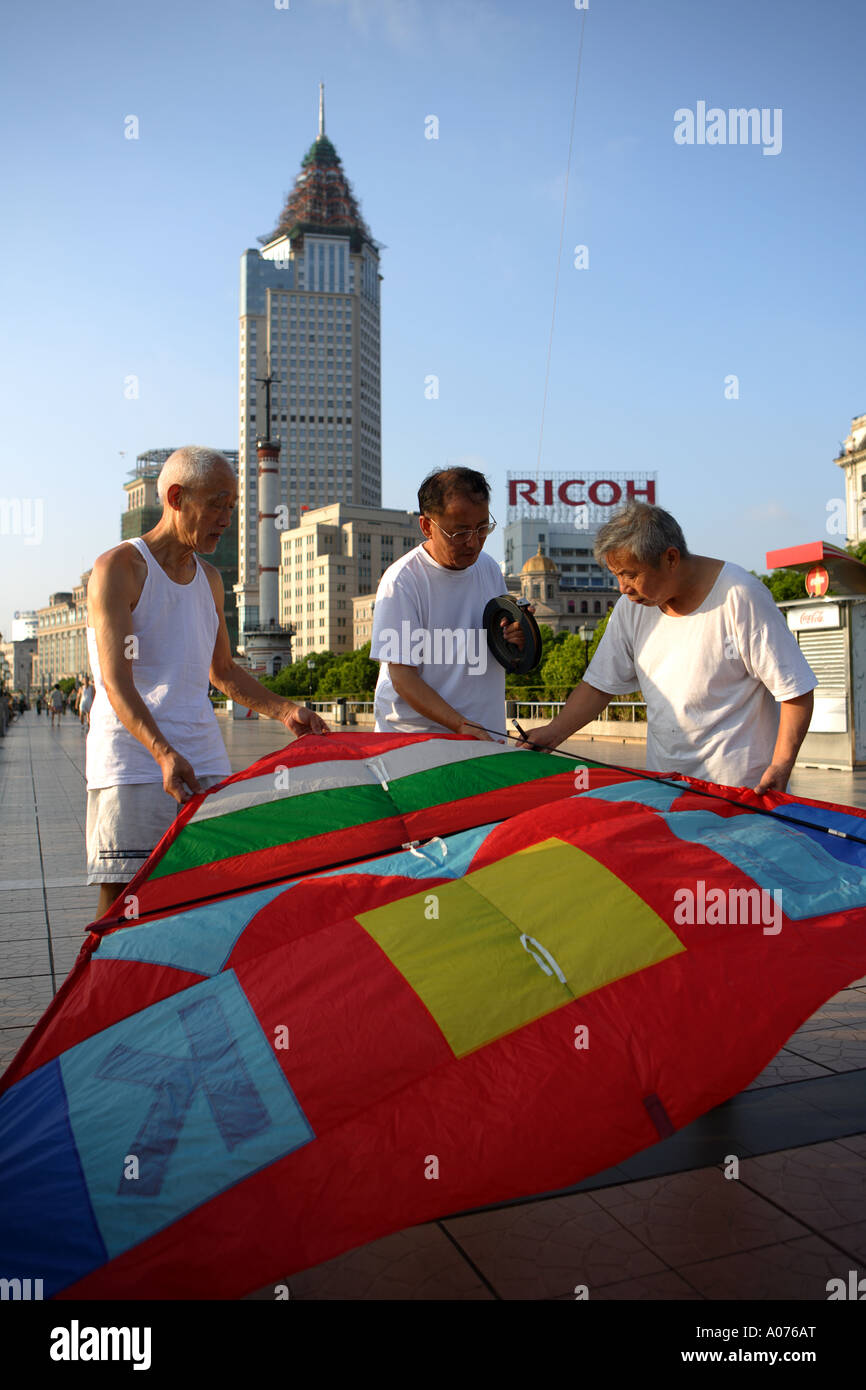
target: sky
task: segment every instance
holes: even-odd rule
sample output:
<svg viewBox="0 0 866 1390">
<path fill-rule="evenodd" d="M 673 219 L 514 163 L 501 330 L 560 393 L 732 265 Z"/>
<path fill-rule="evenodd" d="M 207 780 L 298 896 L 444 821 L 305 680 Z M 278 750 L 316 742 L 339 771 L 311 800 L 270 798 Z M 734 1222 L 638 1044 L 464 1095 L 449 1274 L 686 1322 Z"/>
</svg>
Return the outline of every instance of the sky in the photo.
<svg viewBox="0 0 866 1390">
<path fill-rule="evenodd" d="M 493 485 L 493 513 L 504 523 L 507 471 L 658 472 L 658 502 L 677 515 L 691 549 L 764 571 L 766 550 L 824 538 L 843 484 L 834 459 L 855 415 L 866 411 L 864 332 L 864 111 L 857 67 L 866 29 L 862 0 L 726 0 L 591 0 L 583 11 L 570 0 L 156 0 L 133 6 L 94 0 L 85 7 L 45 0 L 6 9 L 0 77 L 3 181 L 0 496 L 0 631 L 9 634 L 13 610 L 35 608 L 77 583 L 99 553 L 119 542 L 124 480 L 141 451 L 190 443 L 237 449 L 239 256 L 272 229 L 317 128 L 318 82 L 325 81 L 326 125 L 382 254 L 382 505 L 410 509 L 423 474 L 452 462 L 482 468 Z M 766 136 L 760 144 L 677 143 L 675 133 L 698 105 L 767 111 Z M 566 182 L 567 198 L 543 436 L 541 422 Z M 570 168 L 569 143 L 581 36 L 582 48 Z M 428 376 L 439 377 L 438 399 L 424 394 Z M 575 246 L 587 247 L 588 266 L 575 267 Z M 487 544 L 501 559 L 501 531 Z"/>
</svg>

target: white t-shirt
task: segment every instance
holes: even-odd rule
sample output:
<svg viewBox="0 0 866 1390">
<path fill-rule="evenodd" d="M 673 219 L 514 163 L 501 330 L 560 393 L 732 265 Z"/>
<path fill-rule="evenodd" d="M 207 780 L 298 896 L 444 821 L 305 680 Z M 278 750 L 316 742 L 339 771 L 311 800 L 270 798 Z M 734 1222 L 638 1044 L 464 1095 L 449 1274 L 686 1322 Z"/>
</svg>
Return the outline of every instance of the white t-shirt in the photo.
<svg viewBox="0 0 866 1390">
<path fill-rule="evenodd" d="M 818 683 L 766 586 L 742 568 L 725 562 L 711 590 L 695 612 L 679 616 L 665 615 L 658 607 L 636 604 L 623 595 L 616 603 L 603 638 L 585 674 L 586 683 L 617 696 L 640 688 L 647 703 L 647 769 L 671 771 L 731 786 L 755 786 L 772 760 L 780 716 L 776 702 L 803 695 Z"/>
<path fill-rule="evenodd" d="M 398 695 L 389 678 L 388 661 L 413 666 L 424 681 L 463 716 L 493 730 L 504 732 L 505 672 L 489 651 L 482 621 L 486 602 L 507 592 L 502 574 L 494 559 L 482 551 L 473 565 L 464 570 L 450 570 L 438 564 L 421 544 L 401 557 L 383 575 L 376 594 L 370 656 L 381 663 L 374 703 L 376 732 L 442 731 L 443 726 L 423 716 Z"/>
</svg>

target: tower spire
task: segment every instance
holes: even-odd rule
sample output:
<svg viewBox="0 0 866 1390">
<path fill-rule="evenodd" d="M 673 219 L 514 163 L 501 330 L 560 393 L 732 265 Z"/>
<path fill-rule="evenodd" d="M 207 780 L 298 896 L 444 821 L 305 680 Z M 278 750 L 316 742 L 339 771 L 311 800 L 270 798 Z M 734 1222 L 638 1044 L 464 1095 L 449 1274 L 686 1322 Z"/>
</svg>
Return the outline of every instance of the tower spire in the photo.
<svg viewBox="0 0 866 1390">
<path fill-rule="evenodd" d="M 324 99 L 324 85 L 322 81 L 319 84 L 319 109 L 318 132 L 319 137 L 323 136 L 325 132 Z"/>
</svg>

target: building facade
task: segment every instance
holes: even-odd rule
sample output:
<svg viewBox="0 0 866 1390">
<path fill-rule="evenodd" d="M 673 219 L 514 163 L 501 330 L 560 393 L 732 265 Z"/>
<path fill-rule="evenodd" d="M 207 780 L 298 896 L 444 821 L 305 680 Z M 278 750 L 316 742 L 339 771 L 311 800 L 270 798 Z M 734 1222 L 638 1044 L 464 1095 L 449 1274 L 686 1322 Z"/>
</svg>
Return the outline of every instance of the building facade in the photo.
<svg viewBox="0 0 866 1390">
<path fill-rule="evenodd" d="M 377 507 L 381 504 L 379 249 L 363 219 L 333 143 L 325 136 L 323 101 L 320 90 L 319 134 L 307 154 L 277 225 L 259 250 L 249 249 L 241 257 L 239 407 L 239 536 L 237 600 L 241 647 L 244 631 L 259 625 L 256 439 L 263 438 L 280 443 L 279 495 L 285 531 L 300 525 L 302 511 L 341 501 L 360 507 Z"/>
<path fill-rule="evenodd" d="M 370 638 L 368 634 L 359 644 L 355 639 L 354 599 L 359 595 L 372 599 L 382 575 L 392 563 L 421 542 L 417 512 L 365 507 L 339 502 L 303 514 L 300 525 L 283 534 L 280 574 L 280 624 L 293 629 L 292 647 L 294 661 L 313 651 L 330 650 L 338 654 L 350 651 Z"/>
<path fill-rule="evenodd" d="M 20 641 L 29 638 L 35 638 L 37 634 L 38 624 L 37 614 L 35 610 L 16 610 L 13 615 L 13 620 L 10 638 L 14 641 Z"/>
<path fill-rule="evenodd" d="M 0 680 L 10 693 L 30 696 L 33 657 L 37 649 L 37 641 L 35 637 L 25 637 L 6 641 L 0 640 Z"/>
<path fill-rule="evenodd" d="M 834 460 L 843 470 L 845 478 L 845 494 L 848 541 L 854 545 L 866 540 L 866 413 L 852 419 L 851 429 L 841 448 L 840 455 Z"/>
<path fill-rule="evenodd" d="M 353 646 L 356 650 L 372 640 L 372 632 L 373 614 L 376 595 L 375 591 L 356 596 L 352 599 L 353 619 Z"/>
<path fill-rule="evenodd" d="M 87 624 L 87 585 L 90 575 L 89 569 L 71 592 L 59 592 L 50 596 L 48 605 L 37 610 L 37 649 L 33 661 L 31 683 L 35 691 L 46 691 L 59 680 L 71 677 L 83 679 L 89 671 L 86 634 Z"/>
<path fill-rule="evenodd" d="M 563 631 L 580 635 L 582 627 L 587 634 L 591 634 L 607 612 L 613 607 L 618 596 L 618 587 L 581 584 L 574 584 L 572 575 L 563 576 L 553 558 L 545 553 L 540 543 L 537 552 L 524 563 L 519 576 L 510 575 L 507 580 L 508 590 L 513 596 L 526 598 L 533 606 L 536 623 L 549 626 L 555 633 Z"/>
<path fill-rule="evenodd" d="M 616 581 L 608 569 L 597 564 L 593 556 L 593 546 L 597 527 L 586 531 L 541 517 L 526 519 L 506 523 L 504 538 L 505 571 L 509 575 L 520 575 L 526 563 L 540 551 L 555 562 L 559 577 L 558 582 L 564 588 L 599 590 L 617 590 Z"/>
</svg>

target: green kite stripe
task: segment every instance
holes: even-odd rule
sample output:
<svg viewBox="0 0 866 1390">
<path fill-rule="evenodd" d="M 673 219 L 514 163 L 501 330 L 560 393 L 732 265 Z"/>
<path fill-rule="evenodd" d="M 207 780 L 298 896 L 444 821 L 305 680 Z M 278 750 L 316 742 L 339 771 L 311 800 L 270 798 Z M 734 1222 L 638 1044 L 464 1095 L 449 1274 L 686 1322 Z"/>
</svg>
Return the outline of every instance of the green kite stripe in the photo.
<svg viewBox="0 0 866 1390">
<path fill-rule="evenodd" d="M 293 766 L 290 761 L 254 778 L 246 778 L 210 794 L 190 819 L 196 824 L 260 804 L 334 788 L 356 786 L 375 786 L 444 764 L 459 763 L 476 760 L 481 756 L 515 756 L 514 750 L 502 745 L 475 743 L 458 743 L 444 740 L 438 743 L 421 743 L 390 750 L 375 758 L 330 760 Z"/>
<path fill-rule="evenodd" d="M 278 846 L 455 801 L 525 783 L 561 776 L 562 768 L 553 760 L 528 752 L 493 759 L 483 756 L 411 774 L 389 783 L 388 793 L 381 785 L 331 788 L 255 805 L 199 823 L 191 821 L 168 848 L 149 877 L 154 880 L 253 851 Z"/>
</svg>

